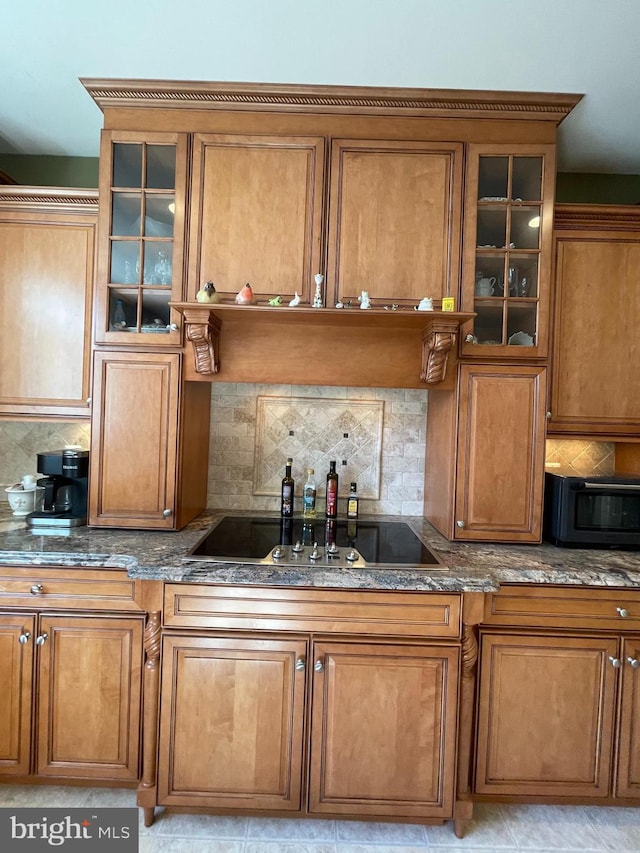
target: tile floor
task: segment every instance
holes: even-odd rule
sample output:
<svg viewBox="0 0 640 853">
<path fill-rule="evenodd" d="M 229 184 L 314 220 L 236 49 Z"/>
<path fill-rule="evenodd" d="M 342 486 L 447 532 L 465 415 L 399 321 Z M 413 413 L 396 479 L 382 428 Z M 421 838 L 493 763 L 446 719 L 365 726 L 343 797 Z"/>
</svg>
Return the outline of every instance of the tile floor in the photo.
<svg viewBox="0 0 640 853">
<path fill-rule="evenodd" d="M 140 853 L 424 853 L 459 853 L 463 851 L 494 853 L 572 851 L 582 853 L 640 853 L 640 808 L 492 805 L 476 805 L 475 820 L 463 840 L 456 839 L 450 823 L 440 827 L 425 827 L 417 825 L 321 820 L 307 820 L 163 814 L 158 810 L 154 825 L 146 829 L 140 822 Z M 94 788 L 0 785 L 0 807 L 23 806 L 96 807 L 135 806 L 135 791 Z"/>
</svg>

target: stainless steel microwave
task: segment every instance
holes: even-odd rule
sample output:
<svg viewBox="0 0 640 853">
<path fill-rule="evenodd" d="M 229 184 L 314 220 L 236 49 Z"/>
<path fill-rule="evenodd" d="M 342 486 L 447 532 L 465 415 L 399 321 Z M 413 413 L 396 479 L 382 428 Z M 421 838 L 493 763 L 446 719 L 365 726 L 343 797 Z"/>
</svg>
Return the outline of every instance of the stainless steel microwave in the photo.
<svg viewBox="0 0 640 853">
<path fill-rule="evenodd" d="M 565 476 L 546 472 L 545 479 L 543 538 L 561 547 L 613 548 L 630 549 L 640 548 L 640 477 L 626 476 L 607 477 L 603 476 L 591 477 Z"/>
</svg>

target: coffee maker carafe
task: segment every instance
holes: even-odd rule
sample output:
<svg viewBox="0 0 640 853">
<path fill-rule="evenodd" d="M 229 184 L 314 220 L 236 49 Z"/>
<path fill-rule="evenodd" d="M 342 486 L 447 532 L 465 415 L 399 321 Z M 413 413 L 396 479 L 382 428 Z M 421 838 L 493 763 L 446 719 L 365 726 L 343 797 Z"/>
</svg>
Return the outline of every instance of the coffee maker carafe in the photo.
<svg viewBox="0 0 640 853">
<path fill-rule="evenodd" d="M 89 452 L 75 448 L 67 448 L 63 450 L 37 454 L 37 472 L 46 476 L 37 480 L 37 485 L 44 487 L 43 500 L 43 508 L 26 516 L 26 524 L 31 527 L 73 527 L 87 524 L 87 504 Z"/>
</svg>

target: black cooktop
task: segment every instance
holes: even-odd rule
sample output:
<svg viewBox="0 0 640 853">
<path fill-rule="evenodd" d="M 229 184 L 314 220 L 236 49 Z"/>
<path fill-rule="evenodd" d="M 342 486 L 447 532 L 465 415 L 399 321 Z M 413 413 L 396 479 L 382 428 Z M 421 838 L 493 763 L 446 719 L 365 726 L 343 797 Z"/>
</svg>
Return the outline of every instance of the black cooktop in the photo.
<svg viewBox="0 0 640 853">
<path fill-rule="evenodd" d="M 276 517 L 226 516 L 206 534 L 189 554 L 190 559 L 264 560 L 276 545 L 293 546 L 300 542 L 308 553 L 316 542 L 319 550 L 333 544 L 344 552 L 354 548 L 368 565 L 437 566 L 440 561 L 422 542 L 407 523 L 371 520 L 351 520 L 343 519 L 327 521 L 322 518 L 308 520 L 300 518 L 282 519 Z"/>
</svg>

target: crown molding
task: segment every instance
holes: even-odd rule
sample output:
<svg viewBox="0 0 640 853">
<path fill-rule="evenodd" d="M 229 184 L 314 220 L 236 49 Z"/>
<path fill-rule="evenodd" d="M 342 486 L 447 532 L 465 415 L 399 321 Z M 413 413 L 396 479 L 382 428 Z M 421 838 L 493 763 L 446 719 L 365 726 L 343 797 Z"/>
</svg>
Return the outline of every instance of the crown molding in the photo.
<svg viewBox="0 0 640 853">
<path fill-rule="evenodd" d="M 37 208 L 41 210 L 49 207 L 58 211 L 64 209 L 70 212 L 97 213 L 98 209 L 98 189 L 51 187 L 20 185 L 2 185 L 0 189 L 0 209 L 18 209 L 27 210 Z"/>
<path fill-rule="evenodd" d="M 394 116 L 525 119 L 560 123 L 583 97 L 579 94 L 516 92 L 376 87 L 330 86 L 314 85 L 122 79 L 99 79 L 79 78 L 82 84 L 102 111 L 112 108 L 224 109 L 280 112 L 351 113 Z"/>
<path fill-rule="evenodd" d="M 640 205 L 573 204 L 556 204 L 554 210 L 554 231 L 574 230 L 583 227 L 597 228 L 603 230 L 625 229 L 634 230 L 640 229 Z"/>
</svg>

